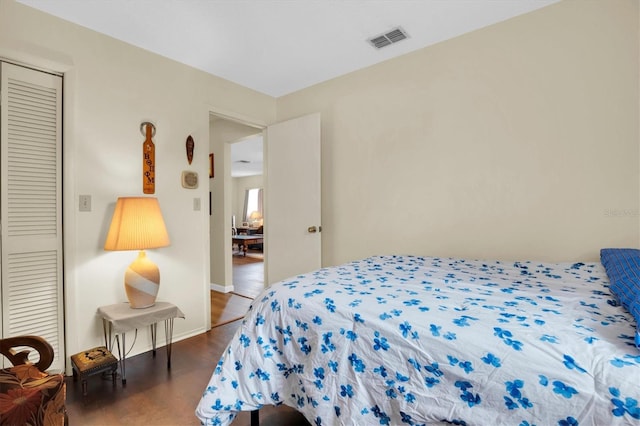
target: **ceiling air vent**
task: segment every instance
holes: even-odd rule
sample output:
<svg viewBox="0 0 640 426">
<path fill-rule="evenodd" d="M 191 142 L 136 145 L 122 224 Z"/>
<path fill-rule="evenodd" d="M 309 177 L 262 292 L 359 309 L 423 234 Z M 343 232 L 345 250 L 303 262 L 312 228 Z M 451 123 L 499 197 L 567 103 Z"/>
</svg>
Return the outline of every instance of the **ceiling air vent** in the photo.
<svg viewBox="0 0 640 426">
<path fill-rule="evenodd" d="M 376 48 L 380 49 L 381 48 L 408 38 L 407 34 L 401 27 L 397 27 L 392 30 L 388 32 L 374 37 L 367 41 Z"/>
</svg>

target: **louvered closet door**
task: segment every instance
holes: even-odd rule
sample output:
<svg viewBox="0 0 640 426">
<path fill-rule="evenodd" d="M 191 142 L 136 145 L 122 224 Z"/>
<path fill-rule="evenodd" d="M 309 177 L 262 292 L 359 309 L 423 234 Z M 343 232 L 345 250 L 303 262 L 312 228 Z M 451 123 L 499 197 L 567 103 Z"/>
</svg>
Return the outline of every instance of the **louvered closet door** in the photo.
<svg viewBox="0 0 640 426">
<path fill-rule="evenodd" d="M 61 173 L 61 113 L 62 81 L 61 77 L 1 62 L 0 125 L 0 187 L 1 255 L 2 337 L 29 334 L 41 336 L 51 343 L 55 351 L 55 359 L 50 369 L 64 370 L 63 301 L 62 278 Z"/>
</svg>

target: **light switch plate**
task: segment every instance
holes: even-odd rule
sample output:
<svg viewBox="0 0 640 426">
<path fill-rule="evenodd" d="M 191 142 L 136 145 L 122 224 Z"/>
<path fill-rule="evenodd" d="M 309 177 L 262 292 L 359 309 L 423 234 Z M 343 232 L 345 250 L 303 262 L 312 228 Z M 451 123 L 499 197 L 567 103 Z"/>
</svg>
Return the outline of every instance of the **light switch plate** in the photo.
<svg viewBox="0 0 640 426">
<path fill-rule="evenodd" d="M 84 212 L 90 212 L 91 210 L 91 195 L 79 195 L 79 211 Z"/>
</svg>

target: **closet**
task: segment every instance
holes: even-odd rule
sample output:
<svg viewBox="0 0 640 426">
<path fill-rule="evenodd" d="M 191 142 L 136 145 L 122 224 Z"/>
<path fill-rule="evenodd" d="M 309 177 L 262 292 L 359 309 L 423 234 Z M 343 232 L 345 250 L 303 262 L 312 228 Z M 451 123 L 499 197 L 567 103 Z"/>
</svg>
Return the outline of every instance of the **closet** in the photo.
<svg viewBox="0 0 640 426">
<path fill-rule="evenodd" d="M 54 347 L 55 357 L 51 369 L 64 370 L 65 359 L 64 348 L 62 217 L 62 124 L 62 76 L 47 73 L 5 62 L 0 62 L 0 253 L 0 292 L 1 298 L 0 333 L 2 337 L 31 334 L 43 337 Z"/>
</svg>

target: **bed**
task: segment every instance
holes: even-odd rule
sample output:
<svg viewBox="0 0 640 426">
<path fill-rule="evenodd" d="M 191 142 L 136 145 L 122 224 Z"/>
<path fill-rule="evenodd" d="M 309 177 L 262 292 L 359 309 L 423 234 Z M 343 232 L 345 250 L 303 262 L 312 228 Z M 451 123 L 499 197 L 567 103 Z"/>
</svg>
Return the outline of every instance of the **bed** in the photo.
<svg viewBox="0 0 640 426">
<path fill-rule="evenodd" d="M 473 425 L 504 424 L 525 426 L 538 425 L 619 425 L 640 423 L 640 352 L 635 344 L 636 320 L 610 291 L 609 279 L 602 263 L 559 263 L 485 261 L 415 256 L 376 256 L 294 277 L 270 286 L 257 297 L 217 365 L 195 411 L 203 425 L 229 425 L 240 410 L 253 411 L 265 405 L 287 404 L 302 413 L 312 425 L 417 425 L 440 424 Z"/>
</svg>

